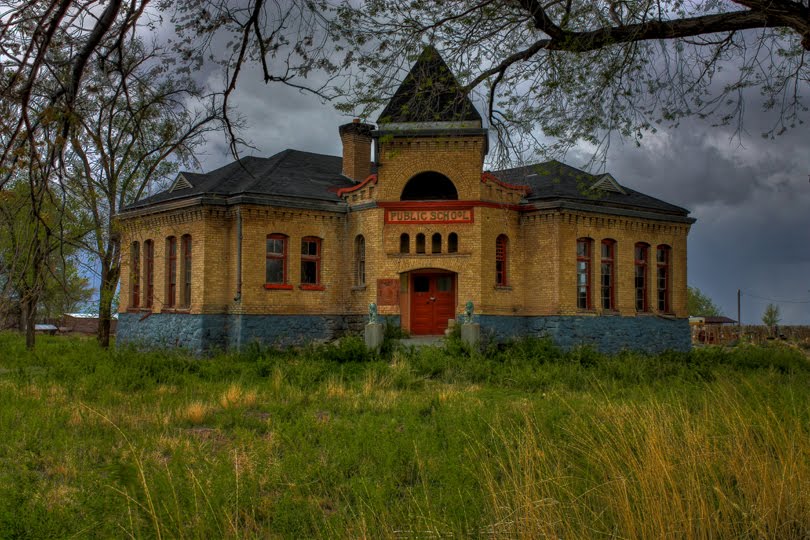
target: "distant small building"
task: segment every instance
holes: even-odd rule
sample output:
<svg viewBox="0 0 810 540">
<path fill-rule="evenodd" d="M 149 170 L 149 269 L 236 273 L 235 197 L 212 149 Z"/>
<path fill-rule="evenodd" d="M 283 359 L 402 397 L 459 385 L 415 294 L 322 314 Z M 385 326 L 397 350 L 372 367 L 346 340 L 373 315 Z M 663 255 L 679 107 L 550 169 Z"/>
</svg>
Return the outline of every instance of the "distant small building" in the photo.
<svg viewBox="0 0 810 540">
<path fill-rule="evenodd" d="M 98 314 L 90 313 L 65 313 L 60 322 L 60 331 L 65 332 L 78 333 L 92 335 L 96 334 L 98 330 L 99 320 Z M 110 332 L 113 336 L 116 332 L 118 315 L 114 314 L 111 323 Z"/>
<path fill-rule="evenodd" d="M 689 318 L 690 326 L 692 330 L 692 341 L 696 344 L 726 344 L 739 338 L 738 334 L 737 321 L 733 319 L 723 316 L 694 316 Z"/>
</svg>

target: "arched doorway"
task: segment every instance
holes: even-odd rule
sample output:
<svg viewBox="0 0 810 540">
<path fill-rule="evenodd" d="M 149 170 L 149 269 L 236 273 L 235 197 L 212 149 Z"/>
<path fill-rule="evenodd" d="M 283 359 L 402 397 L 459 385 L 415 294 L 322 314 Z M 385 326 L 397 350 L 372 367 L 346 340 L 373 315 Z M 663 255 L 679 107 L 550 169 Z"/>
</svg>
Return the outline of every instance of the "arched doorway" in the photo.
<svg viewBox="0 0 810 540">
<path fill-rule="evenodd" d="M 408 181 L 403 189 L 400 199 L 402 201 L 423 201 L 446 200 L 458 200 L 458 193 L 455 186 L 451 180 L 444 175 L 437 172 L 429 171 L 415 175 Z"/>
<path fill-rule="evenodd" d="M 437 269 L 412 270 L 409 277 L 410 301 L 410 333 L 416 335 L 442 335 L 448 326 L 448 320 L 455 318 L 456 294 L 456 273 Z"/>
</svg>

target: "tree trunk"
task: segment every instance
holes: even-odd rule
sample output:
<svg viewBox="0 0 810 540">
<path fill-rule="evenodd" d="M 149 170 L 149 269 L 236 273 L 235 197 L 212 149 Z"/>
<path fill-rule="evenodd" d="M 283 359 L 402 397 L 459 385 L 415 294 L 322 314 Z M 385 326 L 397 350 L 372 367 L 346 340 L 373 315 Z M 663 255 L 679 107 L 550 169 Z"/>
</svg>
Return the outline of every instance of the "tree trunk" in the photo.
<svg viewBox="0 0 810 540">
<path fill-rule="evenodd" d="M 33 350 L 35 346 L 36 303 L 37 305 L 36 296 L 31 291 L 27 291 L 21 302 L 21 305 L 23 314 L 26 349 Z"/>
<path fill-rule="evenodd" d="M 119 279 L 119 272 L 118 265 L 110 265 L 108 261 L 102 260 L 102 265 L 99 301 L 99 320 L 97 334 L 97 339 L 100 346 L 104 348 L 108 348 L 110 344 L 111 321 L 112 315 L 112 305 Z"/>
</svg>

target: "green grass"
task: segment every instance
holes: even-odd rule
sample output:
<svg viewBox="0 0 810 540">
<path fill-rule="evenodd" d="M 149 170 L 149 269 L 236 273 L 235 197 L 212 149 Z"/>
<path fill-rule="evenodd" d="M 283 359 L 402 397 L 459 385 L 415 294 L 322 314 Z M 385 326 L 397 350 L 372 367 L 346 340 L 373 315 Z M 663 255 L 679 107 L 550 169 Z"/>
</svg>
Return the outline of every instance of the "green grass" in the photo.
<svg viewBox="0 0 810 540">
<path fill-rule="evenodd" d="M 34 354 L 25 351 L 21 337 L 0 333 L 0 538 L 219 538 L 412 538 L 440 537 L 806 538 L 810 533 L 810 366 L 804 352 L 778 344 L 768 348 L 707 349 L 685 354 L 603 356 L 585 349 L 564 354 L 543 341 L 530 340 L 472 355 L 455 341 L 443 349 L 387 350 L 384 359 L 366 353 L 359 339 L 345 339 L 340 345 L 281 352 L 252 347 L 242 353 L 199 359 L 177 352 L 102 351 L 88 340 L 42 337 Z"/>
</svg>

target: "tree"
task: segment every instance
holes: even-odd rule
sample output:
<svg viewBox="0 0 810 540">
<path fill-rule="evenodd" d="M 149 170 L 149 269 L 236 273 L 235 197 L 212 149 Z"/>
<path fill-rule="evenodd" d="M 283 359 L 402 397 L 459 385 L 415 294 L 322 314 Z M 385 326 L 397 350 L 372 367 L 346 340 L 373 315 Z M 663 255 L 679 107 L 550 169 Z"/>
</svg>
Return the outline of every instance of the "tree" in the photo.
<svg viewBox="0 0 810 540">
<path fill-rule="evenodd" d="M 780 310 L 778 306 L 773 304 L 768 304 L 763 314 L 762 319 L 763 324 L 767 326 L 772 333 L 774 332 L 774 328 L 781 321 L 780 314 Z"/>
<path fill-rule="evenodd" d="M 426 2 L 402 2 L 398 0 L 367 0 L 361 8 L 345 7 L 340 11 L 340 36 L 358 50 L 353 55 L 363 79 L 354 86 L 358 95 L 343 106 L 363 116 L 371 113 L 390 97 L 403 73 L 427 40 L 438 48 L 469 91 L 482 91 L 491 125 L 498 133 L 502 146 L 519 154 L 527 150 L 561 151 L 580 140 L 606 147 L 611 132 L 640 141 L 646 131 L 654 131 L 660 125 L 674 125 L 686 115 L 708 116 L 721 123 L 740 121 L 746 88 L 755 87 L 765 96 L 765 107 L 774 110 L 774 125 L 767 135 L 774 135 L 801 122 L 800 114 L 808 110 L 802 95 L 810 78 L 810 64 L 805 57 L 810 49 L 810 3 L 806 0 L 748 0 L 691 2 L 652 0 L 598 1 L 574 0 L 490 0 Z M 546 148 L 536 136 L 537 128 L 559 142 Z"/>
<path fill-rule="evenodd" d="M 687 292 L 687 309 L 690 316 L 700 316 L 704 317 L 709 316 L 721 316 L 720 310 L 707 295 L 703 293 L 696 287 L 689 286 Z"/>
<path fill-rule="evenodd" d="M 150 186 L 175 174 L 180 163 L 193 164 L 193 149 L 203 142 L 205 133 L 215 128 L 221 118 L 215 98 L 206 95 L 190 77 L 174 73 L 167 67 L 170 59 L 164 51 L 134 36 L 108 60 L 94 62 L 88 67 L 86 93 L 76 104 L 75 123 L 70 132 L 69 180 L 67 186 L 88 212 L 94 228 L 84 247 L 98 259 L 100 276 L 98 309 L 99 319 L 97 338 L 102 347 L 109 347 L 113 298 L 118 286 L 121 269 L 119 234 L 113 217 L 143 195 Z M 196 111 L 189 103 L 198 104 Z"/>
</svg>

